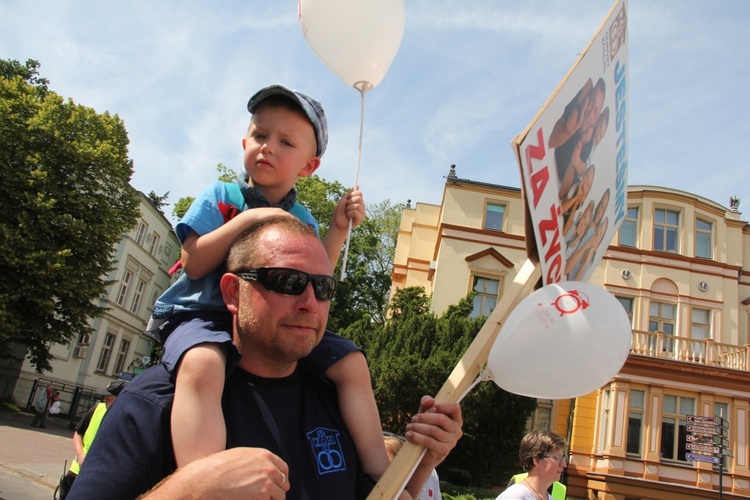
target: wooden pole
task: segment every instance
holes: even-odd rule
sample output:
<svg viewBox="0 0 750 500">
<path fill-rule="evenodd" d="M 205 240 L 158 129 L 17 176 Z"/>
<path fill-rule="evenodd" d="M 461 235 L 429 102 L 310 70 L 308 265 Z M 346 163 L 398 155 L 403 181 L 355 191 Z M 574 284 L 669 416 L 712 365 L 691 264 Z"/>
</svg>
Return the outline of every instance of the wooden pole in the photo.
<svg viewBox="0 0 750 500">
<path fill-rule="evenodd" d="M 526 297 L 532 292 L 541 274 L 540 264 L 527 259 L 495 308 L 436 396 L 436 402 L 458 402 L 474 381 L 486 363 L 492 346 L 498 333 L 511 311 Z M 368 497 L 368 500 L 384 499 L 391 500 L 396 498 L 404 488 L 423 455 L 425 448 L 406 441 L 382 477 Z"/>
</svg>

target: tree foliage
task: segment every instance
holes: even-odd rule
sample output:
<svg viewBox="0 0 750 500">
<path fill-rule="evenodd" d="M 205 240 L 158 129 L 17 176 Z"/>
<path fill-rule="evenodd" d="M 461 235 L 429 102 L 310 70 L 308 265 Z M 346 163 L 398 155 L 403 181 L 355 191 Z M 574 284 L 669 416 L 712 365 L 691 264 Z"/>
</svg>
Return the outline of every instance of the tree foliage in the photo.
<svg viewBox="0 0 750 500">
<path fill-rule="evenodd" d="M 0 358 L 12 357 L 11 344 L 16 343 L 25 347 L 32 363 L 38 371 L 49 369 L 49 344 L 66 343 L 74 337 L 91 332 L 87 320 L 103 312 L 95 302 L 103 295 L 108 284 L 103 278 L 113 269 L 113 249 L 125 231 L 132 228 L 139 214 L 137 192 L 128 184 L 132 173 L 132 162 L 127 155 L 128 138 L 123 122 L 106 112 L 101 114 L 47 90 L 47 80 L 38 76 L 38 63 L 29 59 L 24 66 L 15 61 L 0 61 L 0 265 L 0 325 Z"/>
<path fill-rule="evenodd" d="M 395 239 L 400 221 L 401 206 L 394 205 L 387 200 L 379 204 L 367 204 L 367 216 L 364 222 L 352 231 L 347 258 L 344 280 L 339 281 L 329 317 L 329 328 L 336 330 L 363 319 L 382 324 L 385 318 L 391 283 L 391 270 L 395 245 Z M 298 201 L 310 209 L 319 224 L 321 237 L 325 236 L 337 201 L 349 191 L 339 182 L 328 182 L 314 175 L 297 181 Z M 344 256 L 343 249 L 339 262 L 334 272 L 335 277 L 340 277 Z"/>
<path fill-rule="evenodd" d="M 162 208 L 168 204 L 167 200 L 169 195 L 169 191 L 162 195 L 157 195 L 152 189 L 147 195 L 147 197 L 153 206 L 158 210 L 163 213 Z"/>
<path fill-rule="evenodd" d="M 390 305 L 391 317 L 382 325 L 362 320 L 338 332 L 364 347 L 370 365 L 374 390 L 384 428 L 401 434 L 418 406 L 421 396 L 438 392 L 482 326 L 484 319 L 468 319 L 472 306 L 472 297 L 468 296 L 438 317 L 429 311 L 429 298 L 422 287 L 409 287 L 397 291 Z M 517 471 L 517 446 L 525 430 L 525 422 L 535 407 L 535 400 L 507 393 L 490 382 L 483 382 L 473 389 L 462 402 L 464 422 L 464 436 L 439 469 L 441 478 L 459 484 L 471 484 L 475 486 L 496 486 L 501 478 L 507 478 Z"/>
</svg>

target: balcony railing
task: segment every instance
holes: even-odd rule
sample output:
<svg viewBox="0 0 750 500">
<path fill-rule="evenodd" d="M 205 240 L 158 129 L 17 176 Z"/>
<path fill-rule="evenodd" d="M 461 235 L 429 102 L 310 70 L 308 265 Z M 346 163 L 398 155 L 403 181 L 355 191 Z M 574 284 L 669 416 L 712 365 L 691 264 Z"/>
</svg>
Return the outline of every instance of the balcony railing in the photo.
<svg viewBox="0 0 750 500">
<path fill-rule="evenodd" d="M 711 339 L 700 340 L 666 334 L 660 331 L 652 332 L 633 330 L 632 334 L 631 353 L 646 356 L 720 367 L 737 370 L 748 371 L 750 367 L 750 345 L 741 346 L 716 342 Z"/>
</svg>

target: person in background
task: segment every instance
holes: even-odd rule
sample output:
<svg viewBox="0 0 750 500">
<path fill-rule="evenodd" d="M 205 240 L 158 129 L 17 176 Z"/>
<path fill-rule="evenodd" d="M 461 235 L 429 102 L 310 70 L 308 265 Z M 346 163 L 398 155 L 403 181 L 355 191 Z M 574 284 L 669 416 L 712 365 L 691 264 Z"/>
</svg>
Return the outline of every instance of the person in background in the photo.
<svg viewBox="0 0 750 500">
<path fill-rule="evenodd" d="M 125 380 L 118 379 L 110 383 L 104 388 L 99 389 L 96 393 L 104 397 L 101 402 L 91 407 L 78 423 L 73 438 L 73 446 L 76 455 L 72 462 L 69 470 L 60 482 L 59 499 L 65 499 L 73 484 L 83 464 L 89 449 L 96 435 L 102 420 L 108 409 L 128 382 Z"/>
<path fill-rule="evenodd" d="M 556 500 L 547 491 L 559 479 L 567 464 L 567 444 L 561 436 L 549 430 L 533 430 L 522 439 L 519 449 L 519 457 L 522 468 L 529 474 L 522 480 L 511 485 L 496 498 L 499 500 Z"/>
<path fill-rule="evenodd" d="M 47 428 L 46 424 L 49 413 L 50 406 L 59 398 L 59 392 L 53 389 L 52 383 L 46 387 L 46 390 L 40 393 L 34 401 L 33 406 L 35 414 L 30 425 L 33 427 Z"/>
<path fill-rule="evenodd" d="M 556 480 L 547 491 L 550 496 L 555 500 L 565 500 L 566 498 L 567 487 L 562 483 Z M 523 473 L 517 474 L 512 477 L 508 484 L 508 487 L 516 483 L 521 483 L 528 475 L 527 471 Z"/>
<path fill-rule="evenodd" d="M 436 470 L 433 469 L 429 477 L 422 488 L 421 494 L 415 500 L 442 500 L 442 495 L 440 490 L 439 479 Z M 403 436 L 384 431 L 383 437 L 389 461 L 393 460 L 405 441 Z M 405 498 L 403 493 L 401 498 Z"/>
</svg>

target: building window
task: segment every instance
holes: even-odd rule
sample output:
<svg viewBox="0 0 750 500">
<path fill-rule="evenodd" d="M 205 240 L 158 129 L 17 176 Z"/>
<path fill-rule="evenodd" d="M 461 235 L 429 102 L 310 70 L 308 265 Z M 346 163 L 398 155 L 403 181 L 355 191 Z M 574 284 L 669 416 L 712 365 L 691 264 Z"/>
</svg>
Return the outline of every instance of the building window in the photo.
<svg viewBox="0 0 750 500">
<path fill-rule="evenodd" d="M 152 236 L 149 251 L 150 254 L 156 256 L 160 239 L 160 237 L 158 233 L 154 232 Z"/>
<path fill-rule="evenodd" d="M 117 295 L 116 304 L 120 306 L 124 305 L 128 292 L 129 285 L 133 277 L 133 273 L 129 270 L 125 270 L 123 277 L 120 283 L 120 287 Z"/>
<path fill-rule="evenodd" d="M 714 405 L 714 413 L 715 417 L 722 417 L 726 426 L 723 430 L 723 436 L 728 436 L 729 416 L 729 403 L 715 402 Z M 731 451 L 729 448 L 729 443 L 722 443 L 720 446 L 723 448 L 722 453 L 722 461 L 725 472 L 728 468 L 728 457 L 723 454 L 727 451 Z"/>
<path fill-rule="evenodd" d="M 123 371 L 123 369 L 130 345 L 130 341 L 123 339 L 120 344 L 120 347 L 117 354 L 114 368 L 112 374 L 118 374 Z"/>
<path fill-rule="evenodd" d="M 654 220 L 654 250 L 677 253 L 678 252 L 679 232 L 679 212 L 665 209 L 656 209 Z"/>
<path fill-rule="evenodd" d="M 604 389 L 601 394 L 601 412 L 600 417 L 599 440 L 599 453 L 605 453 L 607 446 L 607 438 L 610 422 L 610 389 Z"/>
<path fill-rule="evenodd" d="M 109 362 L 116 337 L 114 333 L 107 333 L 103 344 L 98 363 L 97 364 L 96 371 L 101 372 L 105 372 Z"/>
<path fill-rule="evenodd" d="M 649 332 L 656 332 L 660 331 L 671 337 L 665 338 L 664 350 L 670 353 L 674 351 L 674 339 L 670 336 L 673 336 L 675 331 L 676 317 L 676 305 L 652 301 L 649 310 Z M 653 345 L 649 345 L 651 349 L 656 347 Z M 651 342 L 655 341 L 651 338 Z"/>
<path fill-rule="evenodd" d="M 708 221 L 700 219 L 696 219 L 695 238 L 695 257 L 711 259 L 713 256 L 713 224 Z"/>
<path fill-rule="evenodd" d="M 492 313 L 499 299 L 500 279 L 494 279 L 473 275 L 473 290 L 475 293 L 473 301 L 474 306 L 470 317 L 475 318 L 483 316 L 487 317 Z"/>
<path fill-rule="evenodd" d="M 691 337 L 692 339 L 704 341 L 712 336 L 710 334 L 711 327 L 710 323 L 711 311 L 706 309 L 692 308 L 691 315 Z M 705 343 L 691 343 L 692 349 L 692 359 L 706 361 L 706 356 L 705 350 L 706 348 Z"/>
<path fill-rule="evenodd" d="M 79 335 L 76 347 L 74 348 L 73 355 L 76 358 L 85 358 L 89 348 L 91 335 L 88 333 L 83 333 Z"/>
<path fill-rule="evenodd" d="M 137 314 L 147 283 L 143 280 L 139 280 L 133 299 L 131 304 L 130 311 Z"/>
<path fill-rule="evenodd" d="M 504 221 L 505 205 L 494 203 L 487 203 L 486 207 L 484 225 L 485 229 L 500 231 L 504 231 Z"/>
<path fill-rule="evenodd" d="M 619 230 L 619 244 L 623 246 L 637 247 L 637 241 L 638 215 L 639 209 L 636 207 L 629 207 L 627 211 Z"/>
<path fill-rule="evenodd" d="M 148 225 L 142 220 L 140 220 L 137 227 L 135 240 L 137 244 L 142 246 L 146 234 L 148 229 Z"/>
<path fill-rule="evenodd" d="M 661 437 L 661 458 L 672 460 L 686 461 L 686 420 L 685 415 L 695 415 L 695 399 L 671 395 L 664 395 L 662 412 Z"/>
<path fill-rule="evenodd" d="M 634 298 L 630 297 L 616 296 L 617 300 L 618 300 L 625 310 L 627 314 L 630 321 L 631 327 L 633 323 L 633 316 Z"/>
<path fill-rule="evenodd" d="M 552 413 L 553 407 L 553 401 L 549 399 L 537 399 L 537 407 L 527 420 L 526 431 L 529 432 L 533 430 L 550 430 L 551 428 Z"/>
<path fill-rule="evenodd" d="M 641 457 L 641 444 L 643 440 L 643 427 L 644 409 L 645 395 L 644 391 L 638 390 L 632 390 L 630 393 L 628 428 L 626 452 Z"/>
</svg>

